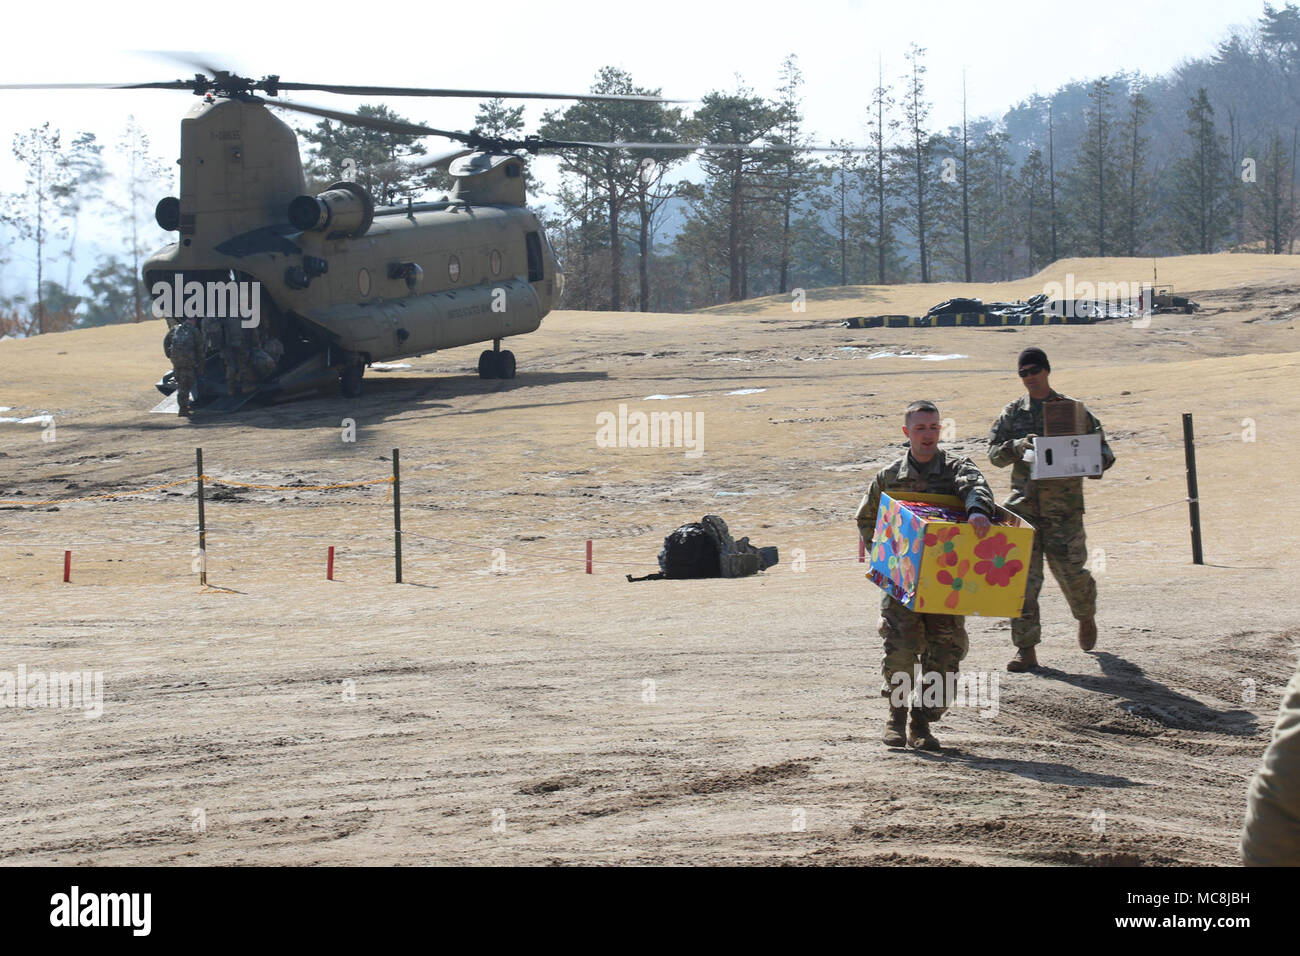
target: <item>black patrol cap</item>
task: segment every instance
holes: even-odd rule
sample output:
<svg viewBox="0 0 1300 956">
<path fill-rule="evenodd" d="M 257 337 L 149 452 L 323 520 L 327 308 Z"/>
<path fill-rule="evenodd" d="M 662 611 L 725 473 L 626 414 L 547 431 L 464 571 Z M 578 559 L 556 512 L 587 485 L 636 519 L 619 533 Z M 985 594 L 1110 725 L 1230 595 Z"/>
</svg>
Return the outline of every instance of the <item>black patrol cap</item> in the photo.
<svg viewBox="0 0 1300 956">
<path fill-rule="evenodd" d="M 1051 366 L 1045 353 L 1042 349 L 1035 347 L 1030 347 L 1025 349 L 1020 353 L 1017 364 L 1017 369 L 1023 368 L 1028 365 L 1039 365 L 1045 370 L 1051 372 Z"/>
</svg>

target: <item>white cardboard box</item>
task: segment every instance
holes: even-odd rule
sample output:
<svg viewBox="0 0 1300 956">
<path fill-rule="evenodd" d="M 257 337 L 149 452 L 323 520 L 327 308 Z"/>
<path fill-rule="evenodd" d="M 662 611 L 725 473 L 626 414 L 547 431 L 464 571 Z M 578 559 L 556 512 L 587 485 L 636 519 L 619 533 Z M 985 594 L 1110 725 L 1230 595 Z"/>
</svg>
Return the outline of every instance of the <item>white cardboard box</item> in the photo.
<svg viewBox="0 0 1300 956">
<path fill-rule="evenodd" d="M 1101 436 L 1095 433 L 1087 435 L 1048 437 L 1035 437 L 1034 443 L 1035 458 L 1031 468 L 1031 478 L 1035 480 L 1100 475 L 1102 471 Z"/>
</svg>

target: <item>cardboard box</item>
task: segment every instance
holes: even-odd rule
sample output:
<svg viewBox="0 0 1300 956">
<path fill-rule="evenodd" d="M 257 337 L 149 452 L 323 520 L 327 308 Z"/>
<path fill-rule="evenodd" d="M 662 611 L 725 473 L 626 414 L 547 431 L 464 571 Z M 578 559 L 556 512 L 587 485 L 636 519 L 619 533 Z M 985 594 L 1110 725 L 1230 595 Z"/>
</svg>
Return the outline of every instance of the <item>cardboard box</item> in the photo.
<svg viewBox="0 0 1300 956">
<path fill-rule="evenodd" d="M 1036 437 L 1033 442 L 1035 457 L 1031 467 L 1031 480 L 1075 477 L 1102 474 L 1101 434 L 1094 433 L 1090 435 L 1051 437 Z"/>
<path fill-rule="evenodd" d="M 1088 431 L 1088 425 L 1085 407 L 1082 403 L 1073 400 L 1045 401 L 1043 407 L 1044 433 L 1046 437 L 1053 437 L 1069 435 L 1083 435 Z"/>
<path fill-rule="evenodd" d="M 923 613 L 1017 617 L 1021 614 L 1035 530 L 1019 517 L 999 507 L 996 523 L 981 540 L 968 523 L 927 519 L 908 508 L 905 501 L 943 505 L 964 510 L 963 502 L 954 496 L 899 492 L 900 500 L 882 493 L 875 529 L 868 578 L 909 609 Z"/>
</svg>

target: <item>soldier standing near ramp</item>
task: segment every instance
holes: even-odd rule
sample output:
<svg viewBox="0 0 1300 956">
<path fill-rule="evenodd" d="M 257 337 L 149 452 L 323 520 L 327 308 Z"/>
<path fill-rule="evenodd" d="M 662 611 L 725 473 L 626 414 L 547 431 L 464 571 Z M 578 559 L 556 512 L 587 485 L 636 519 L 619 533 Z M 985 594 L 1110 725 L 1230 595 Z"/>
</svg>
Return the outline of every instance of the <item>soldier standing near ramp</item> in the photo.
<svg viewBox="0 0 1300 956">
<path fill-rule="evenodd" d="M 165 350 L 172 362 L 173 372 L 177 387 L 178 415 L 187 417 L 191 415 L 191 393 L 207 353 L 207 346 L 204 335 L 195 317 L 183 318 L 168 334 L 165 343 Z"/>
<path fill-rule="evenodd" d="M 1006 669 L 1021 673 L 1038 667 L 1035 646 L 1042 641 L 1038 599 L 1043 581 L 1043 559 L 1047 560 L 1079 624 L 1078 641 L 1081 648 L 1089 651 L 1096 645 L 1096 583 L 1084 565 L 1088 556 L 1083 522 L 1084 506 L 1082 479 L 1077 477 L 1031 481 L 1031 467 L 1023 458 L 1034 438 L 1044 434 L 1043 403 L 1069 399 L 1049 387 L 1050 364 L 1044 351 L 1033 347 L 1023 350 L 1018 359 L 1018 372 L 1028 394 L 1008 404 L 992 427 L 989 442 L 989 460 L 998 467 L 1014 466 L 1011 479 L 1012 493 L 1005 506 L 1035 527 L 1034 546 L 1027 575 L 1026 590 L 1021 617 L 1012 620 L 1012 639 L 1018 651 Z M 1103 472 L 1116 461 L 1097 418 L 1087 411 L 1087 433 L 1101 434 Z"/>
<path fill-rule="evenodd" d="M 882 596 L 880 634 L 884 642 L 881 695 L 891 699 L 890 714 L 882 739 L 888 747 L 902 747 L 908 742 L 919 749 L 936 750 L 941 747 L 928 725 L 941 719 L 947 704 L 948 674 L 956 674 L 969 646 L 963 616 L 912 612 L 887 593 Z M 939 448 L 940 420 L 938 407 L 927 401 L 912 402 L 905 411 L 903 431 L 909 442 L 909 451 L 877 474 L 855 513 L 860 536 L 870 552 L 882 492 L 891 494 L 913 492 L 954 495 L 963 500 L 977 537 L 986 536 L 995 507 L 994 497 L 985 478 L 969 459 L 949 455 Z M 932 707 L 913 706 L 910 730 L 905 742 L 908 713 L 905 696 L 900 707 L 892 696 L 896 687 L 913 688 L 917 663 L 921 666 L 922 682 L 943 680 L 943 705 Z"/>
<path fill-rule="evenodd" d="M 241 394 L 255 387 L 256 379 L 252 367 L 252 352 L 251 329 L 244 327 L 242 318 L 237 314 L 221 320 L 223 328 L 223 343 L 222 354 L 225 365 L 228 393 L 233 396 Z"/>
<path fill-rule="evenodd" d="M 202 319 L 201 328 L 209 348 L 220 353 L 224 363 L 226 350 L 224 331 L 225 320 L 218 316 L 206 316 Z M 227 378 L 229 389 L 229 374 Z"/>
</svg>

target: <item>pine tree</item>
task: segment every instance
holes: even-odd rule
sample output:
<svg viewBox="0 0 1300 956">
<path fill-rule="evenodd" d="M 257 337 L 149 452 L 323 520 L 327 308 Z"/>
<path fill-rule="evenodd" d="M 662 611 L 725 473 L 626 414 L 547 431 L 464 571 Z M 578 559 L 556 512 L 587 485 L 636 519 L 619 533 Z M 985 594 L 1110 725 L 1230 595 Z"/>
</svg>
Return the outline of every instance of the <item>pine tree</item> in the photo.
<svg viewBox="0 0 1300 956">
<path fill-rule="evenodd" d="M 778 205 L 762 179 L 785 161 L 781 156 L 767 151 L 734 149 L 704 151 L 699 162 L 707 177 L 700 195 L 701 199 L 691 211 L 687 223 L 696 233 L 694 240 L 697 248 L 706 247 L 727 270 L 727 301 L 739 301 L 747 296 L 751 257 L 758 234 L 753 225 L 762 218 L 763 208 Z M 692 121 L 692 133 L 707 142 L 749 144 L 776 134 L 782 119 L 780 109 L 743 87 L 731 94 L 715 92 L 706 95 Z"/>
<path fill-rule="evenodd" d="M 1026 274 L 1033 274 L 1052 261 L 1049 182 L 1047 167 L 1041 149 L 1034 147 L 1022 165 L 1013 190 L 1013 206 L 1019 227 L 1015 242 L 1023 243 Z"/>
<path fill-rule="evenodd" d="M 1167 215 L 1172 241 L 1183 252 L 1206 253 L 1215 252 L 1228 233 L 1229 198 L 1227 172 L 1227 151 L 1223 136 L 1215 130 L 1214 113 L 1204 87 L 1192 99 L 1187 114 L 1188 124 L 1186 131 L 1191 141 L 1190 152 L 1176 162 L 1172 170 L 1172 185 Z"/>
<path fill-rule="evenodd" d="M 1250 184 L 1247 204 L 1249 221 L 1253 235 L 1263 240 L 1265 251 L 1272 254 L 1282 254 L 1289 245 L 1294 233 L 1295 211 L 1293 203 L 1293 168 L 1289 149 L 1280 132 L 1275 130 L 1260 158 L 1256 182 Z"/>
<path fill-rule="evenodd" d="M 1049 103 L 1048 120 L 1048 168 L 1050 251 L 1050 261 L 1055 261 L 1059 258 L 1058 251 L 1058 212 L 1056 166 L 1054 144 L 1054 130 L 1053 105 Z"/>
<path fill-rule="evenodd" d="M 931 224 L 929 217 L 936 188 L 936 139 L 925 129 L 931 107 L 925 96 L 924 78 L 926 70 L 922 58 L 926 50 L 913 43 L 905 56 L 909 66 L 908 72 L 903 76 L 904 92 L 902 104 L 905 144 L 899 146 L 895 153 L 895 168 L 899 179 L 906 183 L 911 211 L 907 225 L 916 242 L 921 282 L 931 282 L 930 256 Z"/>
<path fill-rule="evenodd" d="M 617 312 L 624 308 L 623 281 L 625 232 L 631 228 L 625 221 L 641 186 L 641 161 L 648 157 L 664 166 L 674 160 L 673 151 L 653 152 L 601 149 L 567 151 L 560 156 L 561 173 L 582 182 L 581 191 L 603 209 L 608 297 L 604 308 Z M 540 131 L 542 136 L 562 140 L 592 142 L 673 142 L 679 121 L 677 114 L 654 102 L 582 101 L 566 109 L 546 113 Z M 658 95 L 658 91 L 637 87 L 627 72 L 609 65 L 600 69 L 590 91 L 594 93 L 649 96 Z"/>
<path fill-rule="evenodd" d="M 898 121 L 892 115 L 886 123 L 886 115 L 892 113 L 894 103 L 889 88 L 883 82 L 883 63 L 878 63 L 878 83 L 873 91 L 869 112 L 869 149 L 865 157 L 864 168 L 869 179 L 869 185 L 866 191 L 872 214 L 871 219 L 874 228 L 867 230 L 876 251 L 876 283 L 887 284 L 890 276 L 902 271 L 898 259 L 896 233 L 899 212 L 898 199 L 898 184 L 894 177 L 894 167 L 890 160 L 891 141 L 898 128 Z"/>
<path fill-rule="evenodd" d="M 967 105 L 965 75 L 963 71 L 961 146 L 961 171 L 960 175 L 964 278 L 967 283 L 972 282 L 972 268 L 971 255 L 969 187 L 970 179 L 969 156 L 969 133 L 967 117 Z"/>
<path fill-rule="evenodd" d="M 1142 132 L 1150 110 L 1150 103 L 1142 93 L 1136 91 L 1130 96 L 1128 113 L 1119 131 L 1119 138 L 1124 157 L 1119 170 L 1125 198 L 1120 214 L 1117 242 L 1119 248 L 1127 257 L 1136 257 L 1147 241 L 1150 212 L 1151 181 L 1147 168 L 1147 155 L 1149 140 Z"/>
<path fill-rule="evenodd" d="M 135 278 L 131 295 L 131 308 L 120 314 L 130 313 L 132 321 L 138 322 L 146 316 L 144 287 L 140 276 L 141 264 L 149 246 L 157 246 L 164 236 L 153 224 L 153 210 L 158 194 L 169 188 L 172 180 L 170 169 L 152 155 L 149 137 L 131 115 L 115 149 L 125 162 L 125 195 L 109 205 L 127 226 L 129 266 Z M 103 300 L 102 290 L 106 277 L 119 274 L 112 268 L 107 268 L 101 263 L 95 274 L 99 279 L 101 291 L 96 293 L 96 299 Z"/>
<path fill-rule="evenodd" d="M 806 154 L 797 149 L 790 149 L 782 152 L 780 163 L 775 165 L 770 178 L 770 185 L 779 197 L 781 208 L 781 240 L 779 262 L 778 293 L 788 292 L 792 250 L 792 220 L 799 198 L 810 187 L 813 174 Z M 799 69 L 796 55 L 790 54 L 782 63 L 781 80 L 775 105 L 780 115 L 777 129 L 772 137 L 772 143 L 795 147 L 804 145 L 805 137 L 802 131 L 803 116 L 801 112 L 803 76 Z"/>
<path fill-rule="evenodd" d="M 109 177 L 102 158 L 102 144 L 97 143 L 95 134 L 84 132 L 78 134 L 64 152 L 62 161 L 71 174 L 69 181 L 65 185 L 54 189 L 61 211 L 68 221 L 69 229 L 69 238 L 64 286 L 70 288 L 72 284 L 81 212 L 87 205 L 92 205 L 102 197 L 102 184 Z"/>
<path fill-rule="evenodd" d="M 985 127 L 976 129 L 965 179 L 974 198 L 968 207 L 973 219 L 973 226 L 969 231 L 972 248 L 972 271 L 976 281 L 1005 280 L 1011 278 L 1017 240 L 1013 207 L 1015 187 L 1014 168 L 1010 155 L 1009 138 L 1004 130 Z"/>
<path fill-rule="evenodd" d="M 498 97 L 479 103 L 472 132 L 488 137 L 509 137 L 521 133 L 525 126 L 523 116 L 525 107 L 523 105 L 512 107 L 507 105 L 503 99 Z"/>
<path fill-rule="evenodd" d="M 1088 94 L 1089 102 L 1085 131 L 1067 181 L 1067 194 L 1063 200 L 1072 217 L 1071 247 L 1077 254 L 1104 257 L 1113 252 L 1115 247 L 1114 235 L 1119 202 L 1121 181 L 1117 158 L 1117 138 L 1113 118 L 1113 92 L 1111 78 L 1102 77 L 1092 83 Z"/>
<path fill-rule="evenodd" d="M 396 203 L 403 197 L 429 188 L 430 173 L 413 165 L 411 160 L 428 152 L 417 135 L 384 131 L 338 123 L 327 119 L 321 121 L 312 129 L 298 129 L 298 133 L 311 147 L 305 171 L 323 186 L 351 175 L 374 196 L 377 202 L 384 205 Z M 355 111 L 361 116 L 403 123 L 412 122 L 382 105 L 363 104 Z"/>
</svg>

